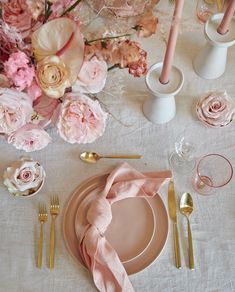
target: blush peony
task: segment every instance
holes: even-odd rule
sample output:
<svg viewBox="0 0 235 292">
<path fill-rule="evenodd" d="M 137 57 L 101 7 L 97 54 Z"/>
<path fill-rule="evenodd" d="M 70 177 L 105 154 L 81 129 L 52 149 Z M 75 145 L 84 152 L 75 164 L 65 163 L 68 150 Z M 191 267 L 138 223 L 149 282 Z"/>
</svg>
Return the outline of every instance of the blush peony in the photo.
<svg viewBox="0 0 235 292">
<path fill-rule="evenodd" d="M 23 150 L 27 152 L 31 152 L 35 151 L 40 150 L 46 147 L 51 141 L 52 140 L 48 133 L 39 126 L 34 124 L 29 123 L 24 126 L 11 134 L 8 138 L 8 143 L 13 145 L 16 149 Z"/>
<path fill-rule="evenodd" d="M 60 115 L 57 123 L 57 127 L 60 135 L 64 140 L 70 143 L 77 143 L 82 144 L 94 142 L 98 138 L 104 134 L 105 128 L 106 123 L 107 115 L 102 109 L 98 101 L 94 101 L 82 94 L 75 93 L 71 93 L 66 95 L 66 100 L 62 103 Z"/>
<path fill-rule="evenodd" d="M 26 94 L 13 89 L 4 88 L 0 88 L 0 133 L 5 134 L 9 134 L 15 131 L 20 128 L 28 122 L 30 121 L 33 111 L 31 98 Z"/>
</svg>

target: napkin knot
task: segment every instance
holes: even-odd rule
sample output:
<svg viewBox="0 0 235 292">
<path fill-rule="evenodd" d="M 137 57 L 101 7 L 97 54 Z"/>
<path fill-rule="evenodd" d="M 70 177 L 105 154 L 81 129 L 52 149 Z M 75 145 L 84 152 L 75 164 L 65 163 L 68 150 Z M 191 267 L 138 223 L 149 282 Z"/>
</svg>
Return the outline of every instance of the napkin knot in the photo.
<svg viewBox="0 0 235 292">
<path fill-rule="evenodd" d="M 112 218 L 112 215 L 111 206 L 107 199 L 103 198 L 96 198 L 92 203 L 87 213 L 87 219 L 90 224 L 95 226 L 99 231 L 102 235 L 104 233 L 111 222 Z"/>
</svg>

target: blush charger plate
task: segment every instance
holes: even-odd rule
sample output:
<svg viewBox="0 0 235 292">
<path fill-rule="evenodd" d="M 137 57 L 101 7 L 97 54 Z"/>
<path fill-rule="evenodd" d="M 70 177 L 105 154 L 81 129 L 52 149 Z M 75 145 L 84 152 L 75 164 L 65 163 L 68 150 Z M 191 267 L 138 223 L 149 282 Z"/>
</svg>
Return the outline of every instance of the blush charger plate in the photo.
<svg viewBox="0 0 235 292">
<path fill-rule="evenodd" d="M 112 207 L 113 217 L 117 219 L 112 221 L 106 232 L 106 237 L 111 243 L 117 244 L 116 249 L 121 254 L 120 258 L 126 270 L 129 275 L 139 272 L 147 267 L 159 256 L 165 245 L 168 233 L 168 218 L 165 206 L 162 200 L 157 193 L 154 197 L 136 200 L 138 208 L 136 213 L 134 208 L 130 209 L 130 205 L 133 201 L 133 198 L 124 200 L 114 203 Z M 79 186 L 72 195 L 64 211 L 63 224 L 63 230 L 64 238 L 68 251 L 76 261 L 84 267 L 85 265 L 79 252 L 79 241 L 76 232 L 79 233 L 79 228 L 83 228 L 86 224 L 86 218 L 78 213 L 78 209 L 81 204 L 85 203 L 88 209 L 90 198 L 101 191 L 105 184 L 108 175 L 102 175 L 100 176 L 93 177 L 80 184 Z M 139 209 L 145 210 L 145 214 L 150 219 L 150 223 L 154 226 L 148 229 L 147 240 L 142 240 L 141 245 L 137 244 L 134 251 L 130 253 L 130 247 L 133 246 L 133 237 L 129 243 L 129 248 L 125 249 L 125 243 L 126 239 L 120 240 L 112 234 L 118 229 L 120 231 L 120 225 L 117 220 L 121 217 L 118 213 L 124 205 L 124 201 L 127 209 L 123 212 L 126 214 L 128 207 L 133 215 L 133 220 L 128 221 L 133 223 L 139 215 Z M 141 230 L 145 224 L 146 227 L 146 221 L 142 220 Z M 122 240 L 123 246 L 119 245 Z M 137 227 L 135 232 L 139 232 Z M 124 234 L 128 231 L 125 229 Z M 139 241 L 137 237 L 135 241 Z M 86 206 L 84 211 L 86 213 Z M 75 229 L 75 222 L 77 223 Z M 139 206 L 143 203 L 142 207 Z M 151 223 L 153 218 L 154 222 Z M 142 234 L 139 233 L 143 238 Z"/>
</svg>

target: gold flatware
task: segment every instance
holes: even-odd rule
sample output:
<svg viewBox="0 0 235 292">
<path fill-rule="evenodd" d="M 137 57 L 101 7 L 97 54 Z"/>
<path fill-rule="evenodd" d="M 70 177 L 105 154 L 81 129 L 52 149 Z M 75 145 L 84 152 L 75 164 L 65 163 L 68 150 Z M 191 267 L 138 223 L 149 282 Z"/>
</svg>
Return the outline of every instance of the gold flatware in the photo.
<svg viewBox="0 0 235 292">
<path fill-rule="evenodd" d="M 44 224 L 47 220 L 48 215 L 47 212 L 46 205 L 44 204 L 40 204 L 39 207 L 38 219 L 40 223 L 40 236 L 38 246 L 37 264 L 37 267 L 40 268 L 41 268 L 42 264 L 42 258 L 43 240 L 43 228 Z"/>
<path fill-rule="evenodd" d="M 179 240 L 177 223 L 176 204 L 175 193 L 174 189 L 174 185 L 173 181 L 170 181 L 168 188 L 168 205 L 169 213 L 170 217 L 173 222 L 173 230 L 174 242 L 175 256 L 175 260 L 176 266 L 179 270 L 181 267 L 181 260 L 180 249 Z"/>
<path fill-rule="evenodd" d="M 49 264 L 49 268 L 52 269 L 54 268 L 55 248 L 55 221 L 59 213 L 60 206 L 59 205 L 59 200 L 58 196 L 53 196 L 51 199 L 50 211 L 51 217 L 51 225 L 50 242 L 50 253 Z"/>
<path fill-rule="evenodd" d="M 92 152 L 84 152 L 80 155 L 80 159 L 86 162 L 91 163 L 95 163 L 101 159 L 102 158 L 119 159 L 138 159 L 142 158 L 142 155 L 100 155 L 96 153 Z"/>
<path fill-rule="evenodd" d="M 194 259 L 193 250 L 192 235 L 190 225 L 189 217 L 193 210 L 193 201 L 191 195 L 188 193 L 184 193 L 181 198 L 180 203 L 180 210 L 183 215 L 187 218 L 188 228 L 188 246 L 189 264 L 189 268 L 192 270 L 194 270 Z"/>
</svg>

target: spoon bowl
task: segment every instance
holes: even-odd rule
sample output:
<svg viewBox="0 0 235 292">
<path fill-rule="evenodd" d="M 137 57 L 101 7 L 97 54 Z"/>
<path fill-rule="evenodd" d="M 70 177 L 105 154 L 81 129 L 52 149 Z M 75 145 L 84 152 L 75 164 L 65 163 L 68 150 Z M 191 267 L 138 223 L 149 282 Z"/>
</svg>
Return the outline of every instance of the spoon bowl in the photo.
<svg viewBox="0 0 235 292">
<path fill-rule="evenodd" d="M 84 152 L 80 155 L 80 159 L 86 162 L 91 163 L 96 163 L 100 158 L 100 157 L 97 153 L 91 152 Z"/>
<path fill-rule="evenodd" d="M 180 203 L 180 210 L 182 214 L 188 217 L 193 211 L 193 201 L 191 195 L 188 193 L 184 193 L 181 198 Z"/>
<path fill-rule="evenodd" d="M 142 158 L 142 155 L 100 155 L 94 152 L 84 152 L 80 155 L 80 159 L 88 163 L 95 163 L 102 158 L 120 159 L 138 159 Z"/>
</svg>

